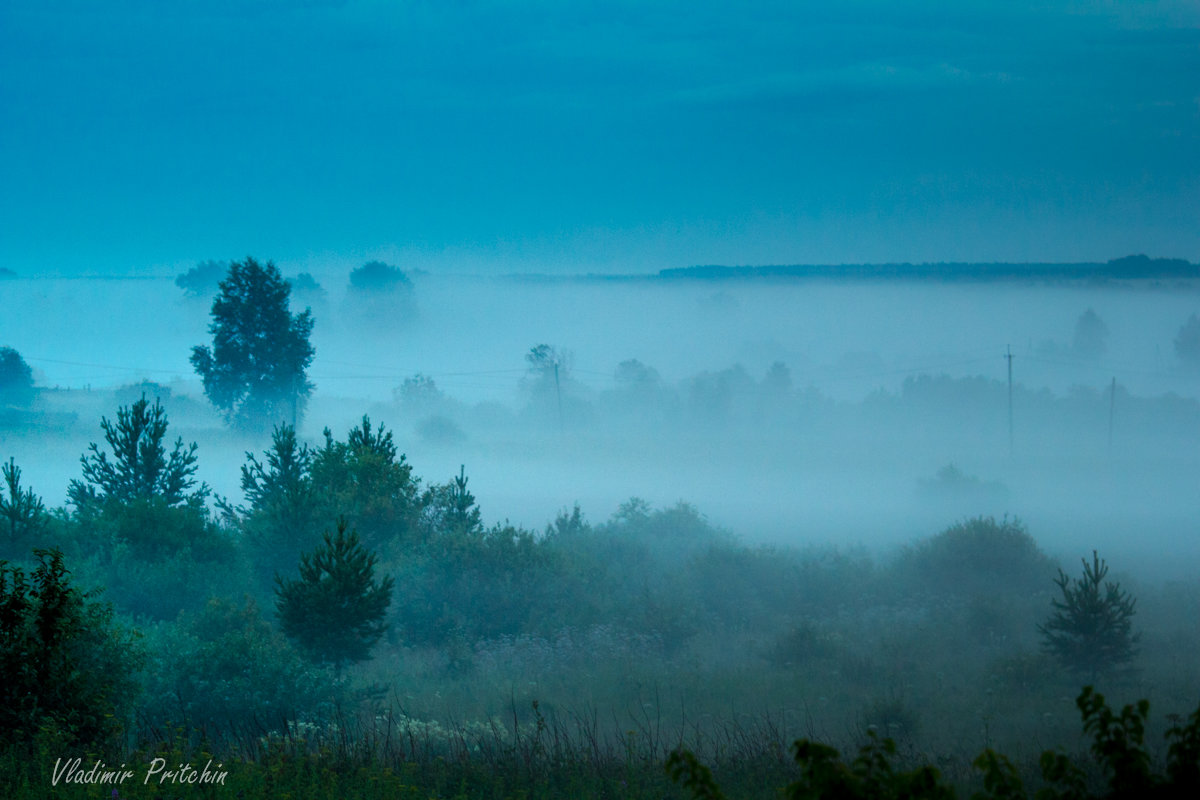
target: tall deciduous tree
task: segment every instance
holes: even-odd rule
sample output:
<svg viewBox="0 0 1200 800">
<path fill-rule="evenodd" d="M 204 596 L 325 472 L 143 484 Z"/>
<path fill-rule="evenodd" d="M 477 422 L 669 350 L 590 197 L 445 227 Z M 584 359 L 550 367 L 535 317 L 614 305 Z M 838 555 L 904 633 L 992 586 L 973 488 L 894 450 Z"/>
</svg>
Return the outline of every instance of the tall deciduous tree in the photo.
<svg viewBox="0 0 1200 800">
<path fill-rule="evenodd" d="M 230 421 L 245 426 L 255 427 L 285 421 L 296 423 L 313 388 L 306 374 L 315 352 L 310 342 L 313 320 L 310 309 L 294 315 L 289 310 L 290 287 L 273 263 L 260 264 L 252 258 L 233 263 L 212 306 L 210 332 L 213 337 L 213 347 L 195 346 L 190 361 L 202 379 L 205 392 L 213 404 L 224 411 Z"/>
<path fill-rule="evenodd" d="M 0 347 L 0 405 L 27 406 L 35 394 L 32 370 L 17 351 L 10 347 Z"/>
<path fill-rule="evenodd" d="M 391 600 L 393 580 L 389 575 L 378 581 L 375 576 L 376 555 L 367 551 L 360 543 L 356 532 L 347 533 L 345 520 L 339 520 L 336 535 L 324 534 L 324 545 L 301 556 L 299 579 L 287 580 L 277 577 L 276 606 L 282 630 L 314 661 L 337 665 L 364 660 L 386 629 L 384 617 Z"/>
</svg>

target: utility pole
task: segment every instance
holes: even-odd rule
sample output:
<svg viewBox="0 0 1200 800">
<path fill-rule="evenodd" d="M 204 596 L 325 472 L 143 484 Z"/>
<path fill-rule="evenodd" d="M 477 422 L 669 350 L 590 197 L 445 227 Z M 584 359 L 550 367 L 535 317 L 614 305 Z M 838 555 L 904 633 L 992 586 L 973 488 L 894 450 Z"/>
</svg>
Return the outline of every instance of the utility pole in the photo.
<svg viewBox="0 0 1200 800">
<path fill-rule="evenodd" d="M 1009 442 L 1010 458 L 1014 452 L 1013 415 L 1013 395 L 1012 372 L 1012 362 L 1013 356 L 1011 352 L 1011 346 L 1008 346 L 1006 354 L 1008 378 L 1008 424 Z"/>
</svg>

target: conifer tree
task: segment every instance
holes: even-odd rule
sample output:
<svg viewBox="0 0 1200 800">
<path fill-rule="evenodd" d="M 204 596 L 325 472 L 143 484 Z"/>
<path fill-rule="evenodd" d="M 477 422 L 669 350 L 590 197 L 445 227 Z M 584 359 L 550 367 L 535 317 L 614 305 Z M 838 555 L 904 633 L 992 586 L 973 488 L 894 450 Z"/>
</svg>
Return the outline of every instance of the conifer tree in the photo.
<svg viewBox="0 0 1200 800">
<path fill-rule="evenodd" d="M 178 437 L 169 455 L 164 444 L 168 425 L 166 412 L 156 398 L 152 407 L 144 395 L 131 406 L 119 408 L 115 423 L 103 417 L 100 425 L 113 456 L 112 460 L 94 441 L 89 446 L 89 452 L 81 457 L 84 481 L 71 480 L 67 497 L 82 511 L 105 499 L 125 503 L 137 500 L 157 500 L 171 507 L 187 505 L 200 507 L 210 491 L 204 483 L 194 490 L 197 444 L 186 447 Z"/>
<path fill-rule="evenodd" d="M 1137 600 L 1121 590 L 1119 584 L 1104 581 L 1109 569 L 1093 550 L 1093 561 L 1090 565 L 1083 559 L 1084 576 L 1073 581 L 1060 569 L 1056 584 L 1062 592 L 1062 599 L 1052 601 L 1055 611 L 1047 622 L 1039 627 L 1043 640 L 1043 647 L 1065 667 L 1094 681 L 1099 674 L 1128 664 L 1136 656 L 1139 637 L 1131 628 Z"/>
<path fill-rule="evenodd" d="M 7 489 L 0 487 L 0 523 L 5 529 L 4 544 L 13 548 L 26 541 L 45 523 L 46 513 L 43 501 L 29 488 L 23 489 L 20 484 L 21 471 L 10 457 L 8 463 L 0 467 L 0 471 Z"/>
<path fill-rule="evenodd" d="M 314 661 L 338 666 L 367 659 L 371 649 L 387 629 L 383 620 L 390 603 L 394 582 L 389 575 L 377 581 L 374 570 L 378 557 L 361 546 L 356 532 L 347 533 L 345 519 L 339 520 L 336 535 L 324 534 L 324 543 L 315 550 L 302 555 L 299 567 L 300 578 L 285 581 L 277 576 L 276 607 L 282 630 Z"/>
</svg>

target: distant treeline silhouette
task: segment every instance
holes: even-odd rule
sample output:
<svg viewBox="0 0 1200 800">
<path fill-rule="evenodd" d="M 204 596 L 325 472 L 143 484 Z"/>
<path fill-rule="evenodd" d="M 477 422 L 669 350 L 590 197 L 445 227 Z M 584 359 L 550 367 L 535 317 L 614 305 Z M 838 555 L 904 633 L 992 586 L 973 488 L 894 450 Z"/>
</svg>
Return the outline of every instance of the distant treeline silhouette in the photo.
<svg viewBox="0 0 1200 800">
<path fill-rule="evenodd" d="M 1131 255 L 1105 262 L 1055 263 L 975 263 L 953 262 L 913 264 L 908 263 L 816 265 L 725 266 L 721 265 L 705 265 L 660 270 L 657 277 L 665 279 L 729 280 L 734 279 L 819 279 L 982 281 L 1083 281 L 1191 279 L 1200 278 L 1200 264 L 1193 264 L 1184 259 L 1152 258 L 1145 255 Z"/>
</svg>

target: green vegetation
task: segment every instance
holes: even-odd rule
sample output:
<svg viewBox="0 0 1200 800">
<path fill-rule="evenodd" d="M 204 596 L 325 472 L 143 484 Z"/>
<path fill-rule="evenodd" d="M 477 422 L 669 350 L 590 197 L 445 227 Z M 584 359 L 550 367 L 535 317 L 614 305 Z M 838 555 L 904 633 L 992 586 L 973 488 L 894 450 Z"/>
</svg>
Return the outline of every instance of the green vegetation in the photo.
<svg viewBox="0 0 1200 800">
<path fill-rule="evenodd" d="M 1192 708 L 1198 689 L 1200 595 L 1193 586 L 1138 587 L 1140 640 L 1132 631 L 1133 596 L 1106 580 L 1108 567 L 1095 553 L 1078 581 L 1067 577 L 1020 520 L 970 516 L 884 557 L 851 548 L 753 546 L 713 524 L 693 505 L 657 507 L 634 497 L 607 520 L 590 521 L 576 504 L 538 530 L 487 521 L 466 465 L 443 482 L 423 482 L 386 428 L 365 417 L 338 439 L 328 430 L 315 446 L 284 425 L 241 468 L 242 503 L 216 501 L 194 476 L 201 451 L 178 440 L 168 448 L 167 410 L 142 398 L 101 423 L 105 441 L 84 453 L 69 509 L 45 509 L 10 461 L 0 503 L 14 561 L 3 565 L 3 654 L 11 738 L 0 749 L 0 775 L 13 798 L 45 797 L 58 759 L 126 763 L 143 772 L 151 761 L 223 765 L 228 780 L 220 786 L 170 787 L 182 797 L 685 797 L 746 797 L 866 796 L 1086 797 L 1105 792 L 1161 792 L 1194 785 L 1200 744 L 1200 710 L 1186 722 L 1152 717 L 1140 696 L 1165 706 Z M 1080 738 L 1072 698 L 1085 678 L 1129 707 L 1114 713 L 1093 690 L 1079 700 L 1091 746 Z M 54 797 L 107 798 L 110 786 L 55 786 Z"/>
<path fill-rule="evenodd" d="M 261 265 L 251 257 L 244 261 L 232 263 L 212 306 L 210 332 L 213 337 L 213 347 L 197 346 L 192 349 L 191 363 L 203 382 L 205 394 L 235 424 L 253 429 L 289 420 L 295 425 L 313 388 L 305 375 L 315 352 L 310 342 L 313 320 L 309 310 L 293 315 L 289 309 L 290 286 L 272 262 Z"/>
<path fill-rule="evenodd" d="M 1136 656 L 1138 636 L 1131 627 L 1137 601 L 1121 589 L 1119 584 L 1104 581 L 1108 571 L 1108 565 L 1093 551 L 1093 564 L 1083 561 L 1083 577 L 1072 580 L 1061 569 L 1055 582 L 1062 594 L 1062 599 L 1053 601 L 1055 612 L 1045 624 L 1039 626 L 1045 648 L 1064 666 L 1094 682 L 1100 673 L 1124 667 Z"/>
<path fill-rule="evenodd" d="M 24 407 L 29 405 L 35 394 L 34 383 L 31 369 L 22 357 L 14 348 L 0 346 L 0 406 L 13 406 Z"/>
<path fill-rule="evenodd" d="M 339 520 L 336 535 L 325 534 L 323 546 L 312 552 L 301 555 L 299 580 L 277 579 L 276 606 L 282 631 L 296 642 L 311 660 L 321 663 L 341 664 L 365 660 L 386 629 L 383 619 L 389 605 L 394 582 L 390 575 L 376 581 L 375 568 L 378 557 L 362 548 L 356 532 L 347 533 L 345 520 Z"/>
<path fill-rule="evenodd" d="M 5 677 L 0 690 L 0 747 L 14 747 L 26 753 L 42 730 L 51 729 L 65 744 L 102 745 L 118 736 L 137 686 L 133 678 L 140 652 L 134 637 L 114 622 L 111 608 L 94 600 L 71 584 L 61 550 L 34 550 L 37 563 L 31 573 L 0 560 L 0 673 Z"/>
<path fill-rule="evenodd" d="M 1088 685 L 1075 701 L 1082 714 L 1084 732 L 1094 737 L 1090 749 L 1108 784 L 1101 789 L 1087 768 L 1059 751 L 1044 751 L 1039 760 L 1043 785 L 1034 795 L 1040 800 L 1086 800 L 1092 798 L 1196 797 L 1200 792 L 1200 706 L 1184 725 L 1177 721 L 1164 734 L 1169 744 L 1164 771 L 1154 772 L 1144 739 L 1150 703 L 1145 700 L 1124 707 L 1118 716 L 1108 706 L 1104 697 Z M 796 740 L 792 749 L 802 776 L 781 791 L 788 800 L 884 800 L 906 798 L 914 800 L 952 800 L 958 793 L 935 766 L 924 764 L 905 771 L 896 769 L 897 744 L 890 738 L 880 740 L 872 730 L 856 757 L 846 764 L 836 749 L 807 739 Z M 971 795 L 976 800 L 1022 800 L 1029 796 L 1012 761 L 988 748 L 972 764 L 983 776 L 984 790 Z M 666 769 L 673 779 L 690 791 L 695 800 L 720 800 L 725 797 L 713 778 L 711 771 L 687 750 L 677 749 L 667 758 Z"/>
</svg>

